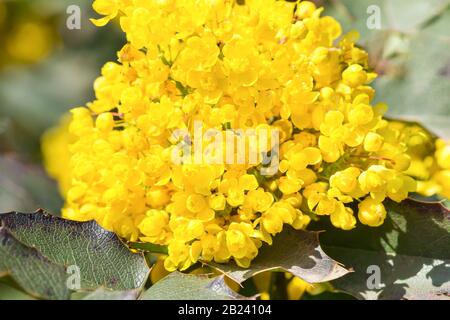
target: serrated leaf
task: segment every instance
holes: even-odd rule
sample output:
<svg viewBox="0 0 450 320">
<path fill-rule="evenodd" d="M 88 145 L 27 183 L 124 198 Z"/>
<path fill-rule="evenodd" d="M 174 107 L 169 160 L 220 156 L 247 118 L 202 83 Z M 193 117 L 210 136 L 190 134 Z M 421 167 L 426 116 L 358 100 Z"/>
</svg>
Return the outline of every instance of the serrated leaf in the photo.
<svg viewBox="0 0 450 320">
<path fill-rule="evenodd" d="M 424 300 L 450 299 L 450 261 L 411 256 L 400 254 L 388 254 L 381 252 L 354 249 L 350 250 L 342 248 L 336 248 L 330 247 L 329 252 L 339 258 L 353 266 L 355 272 L 346 277 L 337 280 L 333 283 L 334 287 L 343 291 L 351 294 L 357 298 L 363 299 L 400 300 L 398 299 L 417 300 L 415 299 Z M 380 273 L 380 282 L 379 286 L 375 283 L 374 272 Z M 373 265 L 378 269 L 375 271 Z"/>
<path fill-rule="evenodd" d="M 321 235 L 321 242 L 325 250 L 330 254 L 353 268 L 355 272 L 343 278 L 335 280 L 333 284 L 336 288 L 362 299 L 442 299 L 450 297 L 450 212 L 440 203 L 426 203 L 413 200 L 407 200 L 399 204 L 389 201 L 385 204 L 388 211 L 388 217 L 383 225 L 377 229 L 359 225 L 352 231 L 340 231 L 324 225 L 317 226 L 328 231 Z M 374 271 L 369 268 L 379 268 L 380 274 L 380 287 L 374 286 L 372 275 Z"/>
<path fill-rule="evenodd" d="M 206 263 L 223 273 L 230 278 L 239 283 L 241 283 L 257 274 L 267 271 L 276 270 L 280 270 L 288 272 L 310 283 L 318 283 L 325 282 L 339 278 L 350 272 L 343 267 L 336 261 L 326 255 L 320 246 L 317 232 L 311 232 L 299 230 L 295 230 L 290 227 L 286 227 L 282 233 L 274 237 L 273 244 L 270 246 L 266 245 L 261 248 L 259 254 L 252 262 L 250 268 L 246 269 L 242 269 L 233 263 L 226 264 Z"/>
<path fill-rule="evenodd" d="M 178 272 L 173 272 L 148 289 L 141 297 L 142 300 L 236 300 L 249 299 L 238 294 L 226 285 L 223 275 L 212 279 L 205 275 L 197 275 L 185 274 Z"/>
<path fill-rule="evenodd" d="M 25 291 L 34 296 L 49 299 L 67 299 L 69 295 L 69 290 L 66 284 L 67 273 L 64 266 L 54 263 L 48 259 L 35 249 L 27 246 L 19 241 L 4 227 L 0 227 L 0 275 L 10 275 Z"/>
<path fill-rule="evenodd" d="M 37 212 L 32 214 L 10 213 L 0 215 L 0 222 L 2 226 L 6 230 L 25 246 L 31 248 L 35 248 L 40 255 L 62 268 L 75 266 L 70 275 L 75 270 L 80 269 L 81 290 L 91 290 L 100 287 L 116 290 L 128 290 L 142 287 L 146 280 L 149 273 L 149 269 L 142 254 L 132 253 L 120 240 L 116 235 L 103 229 L 95 222 L 75 222 Z M 5 260 L 5 256 L 0 256 L 0 260 Z M 20 278 L 15 280 L 20 283 Z"/>
</svg>

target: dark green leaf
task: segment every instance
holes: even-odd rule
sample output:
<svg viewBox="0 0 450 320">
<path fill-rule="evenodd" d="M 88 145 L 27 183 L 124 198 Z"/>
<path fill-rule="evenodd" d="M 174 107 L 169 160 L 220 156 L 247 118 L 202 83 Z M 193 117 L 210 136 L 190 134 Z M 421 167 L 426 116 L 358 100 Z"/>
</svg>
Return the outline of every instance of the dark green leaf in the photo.
<svg viewBox="0 0 450 320">
<path fill-rule="evenodd" d="M 411 200 L 407 200 L 399 204 L 389 201 L 386 205 L 388 212 L 388 217 L 382 227 L 372 228 L 360 225 L 352 231 L 341 231 L 327 225 L 321 225 L 317 228 L 328 230 L 321 237 L 322 246 L 332 256 L 353 268 L 355 272 L 333 282 L 336 288 L 352 294 L 356 297 L 367 299 L 431 299 L 448 298 L 450 291 L 450 212 L 440 203 L 427 203 Z M 380 287 L 374 287 L 371 276 L 375 272 L 369 268 L 380 268 Z"/>
<path fill-rule="evenodd" d="M 318 233 L 299 230 L 295 230 L 288 226 L 282 233 L 274 237 L 273 246 L 266 245 L 261 248 L 259 254 L 248 269 L 243 269 L 237 266 L 233 263 L 225 264 L 207 263 L 222 272 L 235 281 L 241 283 L 257 274 L 267 271 L 274 270 L 282 270 L 290 273 L 310 283 L 317 283 L 326 282 L 343 276 L 350 272 L 337 262 L 325 254 L 319 244 Z"/>
<path fill-rule="evenodd" d="M 34 296 L 49 299 L 67 299 L 69 295 L 69 290 L 66 284 L 67 273 L 65 267 L 49 260 L 35 249 L 28 247 L 19 241 L 4 227 L 0 227 L 0 275 L 10 275 L 25 291 Z"/>
<path fill-rule="evenodd" d="M 143 294 L 141 298 L 143 300 L 233 300 L 248 299 L 238 294 L 228 287 L 225 282 L 223 276 L 212 278 L 212 279 L 205 275 L 193 275 L 174 272 L 159 281 Z"/>
<path fill-rule="evenodd" d="M 5 229 L 25 246 L 32 248 L 36 248 L 38 253 L 61 267 L 73 267 L 69 275 L 73 275 L 78 270 L 80 271 L 81 289 L 88 290 L 102 286 L 109 289 L 124 290 L 139 288 L 143 285 L 150 271 L 142 254 L 133 254 L 120 240 L 116 235 L 103 229 L 95 222 L 75 222 L 37 212 L 32 214 L 12 213 L 0 215 L 0 222 Z M 20 283 L 21 279 L 15 279 Z M 5 260 L 2 256 L 0 260 Z"/>
</svg>

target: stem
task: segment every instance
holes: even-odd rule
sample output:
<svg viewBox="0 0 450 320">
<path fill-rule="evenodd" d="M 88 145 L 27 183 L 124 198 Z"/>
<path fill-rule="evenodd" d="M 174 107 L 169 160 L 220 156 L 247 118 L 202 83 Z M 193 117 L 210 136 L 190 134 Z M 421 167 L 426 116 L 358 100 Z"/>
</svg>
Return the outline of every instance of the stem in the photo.
<svg viewBox="0 0 450 320">
<path fill-rule="evenodd" d="M 181 82 L 177 81 L 175 81 L 176 87 L 180 92 L 182 96 L 182 97 L 186 97 L 189 93 L 189 89 L 182 84 Z"/>
<path fill-rule="evenodd" d="M 364 155 L 352 155 L 352 157 L 363 158 L 369 159 L 372 160 L 381 160 L 388 161 L 392 162 L 393 160 L 389 158 L 384 157 L 380 157 Z"/>
<path fill-rule="evenodd" d="M 131 249 L 135 249 L 149 252 L 163 254 L 168 254 L 168 250 L 167 246 L 163 246 L 149 243 L 129 243 L 128 245 Z"/>
<path fill-rule="evenodd" d="M 278 272 L 274 271 L 271 276 L 271 280 L 269 292 L 270 296 L 270 299 L 275 300 L 286 300 L 288 299 L 287 292 L 287 283 L 284 272 Z"/>
</svg>

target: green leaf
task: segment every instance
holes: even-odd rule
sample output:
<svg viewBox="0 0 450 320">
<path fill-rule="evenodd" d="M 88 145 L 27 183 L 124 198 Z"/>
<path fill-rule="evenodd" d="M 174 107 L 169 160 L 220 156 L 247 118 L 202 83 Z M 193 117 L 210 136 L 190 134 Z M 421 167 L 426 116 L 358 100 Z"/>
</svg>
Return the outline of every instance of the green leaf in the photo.
<svg viewBox="0 0 450 320">
<path fill-rule="evenodd" d="M 259 254 L 248 269 L 242 269 L 233 263 L 225 264 L 207 263 L 207 264 L 223 273 L 230 278 L 239 283 L 241 283 L 257 274 L 267 271 L 286 271 L 310 283 L 318 283 L 330 281 L 346 275 L 349 271 L 325 254 L 320 246 L 318 232 L 309 232 L 286 227 L 282 233 L 274 237 L 273 246 L 266 245 L 261 248 Z"/>
<path fill-rule="evenodd" d="M 450 297 L 450 211 L 440 203 L 429 203 L 407 200 L 399 204 L 389 201 L 385 204 L 389 215 L 382 227 L 372 228 L 360 225 L 352 231 L 341 231 L 323 224 L 315 227 L 329 230 L 321 235 L 321 242 L 326 252 L 352 267 L 355 271 L 347 276 L 333 281 L 335 288 L 351 294 L 360 299 L 441 299 Z M 374 274 L 373 268 L 380 268 L 380 286 L 374 286 L 373 278 L 369 277 Z"/>
<path fill-rule="evenodd" d="M 333 283 L 336 288 L 353 295 L 357 298 L 364 299 L 376 299 L 391 300 L 406 299 L 410 300 L 417 299 L 429 299 L 433 300 L 450 298 L 450 286 L 449 282 L 450 274 L 450 260 L 443 260 L 433 259 L 397 254 L 388 254 L 381 252 L 354 249 L 350 250 L 341 248 L 330 248 L 330 253 L 346 261 L 354 267 L 355 272 L 347 277 L 340 279 Z M 379 288 L 374 288 L 373 282 L 370 278 L 374 271 L 371 266 L 379 267 L 381 283 Z"/>
<path fill-rule="evenodd" d="M 11 244 L 10 251 L 17 252 L 21 250 L 34 250 L 36 256 L 40 257 L 49 263 L 49 268 L 54 265 L 64 271 L 64 279 L 59 276 L 51 287 L 61 282 L 66 286 L 66 278 L 73 275 L 78 269 L 80 273 L 80 290 L 91 290 L 100 287 L 116 290 L 128 290 L 142 287 L 148 277 L 149 269 L 142 254 L 132 253 L 120 240 L 116 235 L 103 229 L 95 222 L 79 222 L 71 221 L 45 214 L 41 211 L 32 214 L 12 213 L 0 215 L 0 222 L 7 234 L 18 240 Z M 20 271 L 21 263 L 16 263 L 10 271 L 15 280 L 21 284 L 28 279 L 21 274 L 14 274 Z M 46 272 L 48 280 L 62 273 Z M 0 254 L 0 261 L 9 260 L 9 256 L 5 256 L 8 252 Z M 67 272 L 65 271 L 67 267 L 74 267 Z M 43 276 L 40 282 L 45 283 Z"/>
<path fill-rule="evenodd" d="M 450 53 L 448 49 L 450 45 L 450 37 L 448 33 L 450 26 L 450 9 L 444 12 L 441 17 L 416 34 L 409 37 L 410 44 L 407 53 L 397 63 L 403 71 L 396 74 L 387 73 L 374 83 L 377 91 L 377 101 L 387 102 L 390 106 L 389 115 L 394 116 L 399 116 L 421 122 L 430 130 L 445 138 L 450 138 L 450 131 L 448 124 L 450 117 L 450 110 L 447 105 L 450 98 L 450 78 L 446 72 L 450 64 Z"/>
<path fill-rule="evenodd" d="M 135 300 L 139 297 L 140 291 L 139 289 L 130 290 L 122 291 L 114 291 L 104 288 L 100 288 L 90 293 L 83 297 L 83 300 Z"/>
<path fill-rule="evenodd" d="M 216 277 L 212 279 L 205 275 L 195 275 L 185 274 L 177 272 L 173 272 L 148 289 L 141 297 L 142 300 L 234 300 L 249 299 L 238 294 L 227 286 L 224 280 L 224 276 Z"/>
<path fill-rule="evenodd" d="M 0 275 L 11 275 L 22 288 L 31 295 L 48 299 L 66 299 L 69 295 L 69 290 L 66 284 L 67 273 L 64 266 L 53 263 L 35 249 L 26 246 L 16 239 L 5 227 L 0 227 Z"/>
<path fill-rule="evenodd" d="M 13 280 L 8 277 L 2 277 L 4 278 L 0 278 L 0 301 L 3 300 L 35 300 L 35 298 L 27 294 L 20 290 L 14 282 Z"/>
<path fill-rule="evenodd" d="M 442 201 L 442 205 L 446 207 L 446 208 L 450 210 L 450 201 L 449 199 L 445 199 Z"/>
</svg>

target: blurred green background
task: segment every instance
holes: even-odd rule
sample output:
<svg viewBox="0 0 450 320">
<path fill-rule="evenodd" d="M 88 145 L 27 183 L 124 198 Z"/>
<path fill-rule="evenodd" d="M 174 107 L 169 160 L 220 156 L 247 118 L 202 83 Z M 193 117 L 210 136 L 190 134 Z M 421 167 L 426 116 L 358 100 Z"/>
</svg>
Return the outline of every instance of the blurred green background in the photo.
<svg viewBox="0 0 450 320">
<path fill-rule="evenodd" d="M 91 9 L 92 0 L 0 0 L 0 212 L 16 211 L 33 211 L 41 207 L 58 214 L 62 203 L 56 185 L 45 173 L 41 165 L 40 137 L 46 129 L 56 124 L 63 113 L 72 107 L 82 105 L 93 99 L 92 84 L 104 62 L 116 59 L 116 53 L 121 47 L 125 40 L 117 25 L 113 24 L 103 28 L 94 28 L 87 18 L 96 16 Z M 331 15 L 340 21 L 345 31 L 358 30 L 361 35 L 359 43 L 370 52 L 372 66 L 380 76 L 374 84 L 377 90 L 376 100 L 388 103 L 390 107 L 389 116 L 422 122 L 428 129 L 445 138 L 450 138 L 450 0 L 317 0 L 316 3 L 325 7 L 325 15 Z M 81 30 L 67 30 L 66 23 L 68 5 L 79 5 L 82 13 Z M 368 8 L 374 4 L 380 9 L 381 29 L 370 30 L 367 26 Z"/>
<path fill-rule="evenodd" d="M 33 211 L 41 207 L 58 214 L 62 202 L 54 182 L 46 176 L 41 164 L 40 137 L 47 128 L 55 125 L 63 114 L 72 107 L 82 105 L 94 98 L 92 85 L 105 61 L 116 59 L 116 53 L 124 43 L 124 37 L 117 26 L 112 25 L 105 28 L 95 28 L 88 19 L 96 16 L 91 8 L 92 0 L 0 0 L 0 186 L 0 213 L 14 210 Z M 66 12 L 68 7 L 75 4 L 81 8 L 81 30 L 69 30 L 65 25 L 69 16 Z"/>
</svg>

